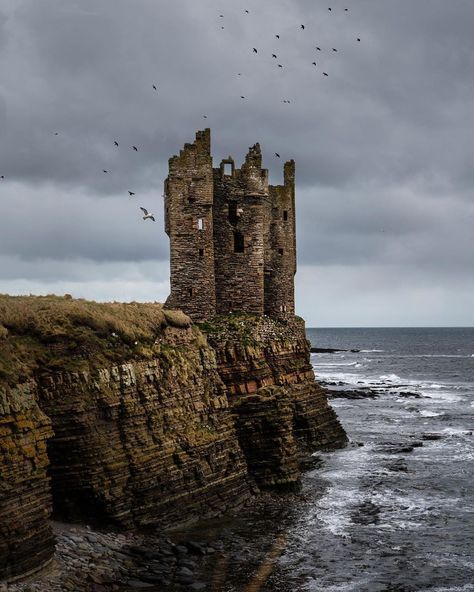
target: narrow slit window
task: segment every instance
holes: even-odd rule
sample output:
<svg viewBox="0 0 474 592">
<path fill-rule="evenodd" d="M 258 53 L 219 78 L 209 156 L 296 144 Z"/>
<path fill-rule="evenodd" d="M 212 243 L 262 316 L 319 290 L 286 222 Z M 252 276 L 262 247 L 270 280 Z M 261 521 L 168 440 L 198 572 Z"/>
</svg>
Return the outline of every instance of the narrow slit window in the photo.
<svg viewBox="0 0 474 592">
<path fill-rule="evenodd" d="M 230 163 L 224 163 L 224 175 L 227 176 L 232 176 L 232 164 Z"/>
<path fill-rule="evenodd" d="M 237 253 L 243 253 L 244 251 L 244 235 L 239 232 L 234 232 L 234 252 Z"/>
<path fill-rule="evenodd" d="M 191 300 L 194 296 L 194 289 L 192 288 L 188 288 L 188 295 L 190 299 L 191 297 Z"/>
<path fill-rule="evenodd" d="M 204 230 L 204 219 L 202 218 L 198 218 L 198 220 L 197 224 L 198 230 Z"/>
<path fill-rule="evenodd" d="M 230 223 L 232 224 L 236 224 L 238 220 L 237 203 L 235 202 L 230 202 L 228 206 L 228 218 Z"/>
<path fill-rule="evenodd" d="M 188 202 L 190 203 L 194 203 L 196 200 L 197 199 L 195 195 L 194 194 L 190 194 L 188 197 Z"/>
<path fill-rule="evenodd" d="M 199 257 L 203 257 L 204 255 L 204 249 L 200 248 L 202 249 L 199 249 Z"/>
<path fill-rule="evenodd" d="M 285 210 L 283 212 L 283 220 L 286 221 L 288 220 L 288 212 L 289 211 Z"/>
<path fill-rule="evenodd" d="M 283 248 L 279 248 L 278 251 L 280 256 L 283 256 L 284 252 L 284 249 Z"/>
</svg>

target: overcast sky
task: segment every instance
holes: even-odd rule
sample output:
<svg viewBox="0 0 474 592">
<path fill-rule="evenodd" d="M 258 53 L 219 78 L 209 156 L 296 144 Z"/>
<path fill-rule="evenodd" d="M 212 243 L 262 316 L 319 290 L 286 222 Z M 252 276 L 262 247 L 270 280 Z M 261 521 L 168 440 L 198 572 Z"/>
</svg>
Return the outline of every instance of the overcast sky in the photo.
<svg viewBox="0 0 474 592">
<path fill-rule="evenodd" d="M 249 146 L 259 140 L 273 184 L 281 182 L 283 160 L 294 157 L 297 167 L 298 274 L 296 279 L 297 307 L 309 326 L 419 326 L 474 325 L 474 4 L 473 0 L 54 0 L 0 0 L 0 176 L 0 259 L 0 293 L 71 294 L 96 300 L 164 300 L 168 293 L 168 240 L 163 227 L 163 185 L 169 157 L 194 138 L 195 130 L 211 126 L 215 166 L 231 153 L 240 164 Z M 139 205 L 157 213 L 157 223 L 141 220 Z"/>
</svg>

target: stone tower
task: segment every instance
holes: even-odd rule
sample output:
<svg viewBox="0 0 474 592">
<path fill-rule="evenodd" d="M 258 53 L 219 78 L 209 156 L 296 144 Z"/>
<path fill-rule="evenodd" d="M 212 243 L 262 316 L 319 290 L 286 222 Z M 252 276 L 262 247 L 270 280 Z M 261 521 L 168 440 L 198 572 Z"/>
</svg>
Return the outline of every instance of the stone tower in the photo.
<svg viewBox="0 0 474 592">
<path fill-rule="evenodd" d="M 294 275 L 296 271 L 295 195 L 295 161 L 288 161 L 284 166 L 284 185 L 270 186 L 268 182 L 268 170 L 262 168 L 262 157 L 259 143 L 251 147 L 240 169 L 236 169 L 232 157 L 223 160 L 218 168 L 213 168 L 210 150 L 210 129 L 197 132 L 194 144 L 186 144 L 180 154 L 169 159 L 169 175 L 165 183 L 165 229 L 170 238 L 171 270 L 171 293 L 166 303 L 168 308 L 180 308 L 196 321 L 208 319 L 218 314 L 244 312 L 283 318 L 294 314 Z"/>
</svg>

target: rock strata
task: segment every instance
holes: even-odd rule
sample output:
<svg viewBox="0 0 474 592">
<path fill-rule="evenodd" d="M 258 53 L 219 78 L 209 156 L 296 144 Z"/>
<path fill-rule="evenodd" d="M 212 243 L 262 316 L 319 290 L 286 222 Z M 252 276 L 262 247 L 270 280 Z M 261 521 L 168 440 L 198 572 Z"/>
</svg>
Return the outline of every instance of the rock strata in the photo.
<svg viewBox="0 0 474 592">
<path fill-rule="evenodd" d="M 54 539 L 48 519 L 51 509 L 51 497 L 47 472 L 48 460 L 46 449 L 47 441 L 53 434 L 50 421 L 39 408 L 35 400 L 35 384 L 31 380 L 14 389 L 0 388 L 0 578 L 7 578 L 11 580 L 20 575 L 30 573 L 50 560 L 54 551 Z"/>
<path fill-rule="evenodd" d="M 13 579 L 45 566 L 54 554 L 54 539 L 49 522 L 51 515 L 60 520 L 123 530 L 182 525 L 222 514 L 245 503 L 257 489 L 291 490 L 298 487 L 302 452 L 346 445 L 346 436 L 327 400 L 325 391 L 315 384 L 303 323 L 299 319 L 278 321 L 266 317 L 230 315 L 198 328 L 182 313 L 162 310 L 161 305 L 98 304 L 53 297 L 19 298 L 0 297 L 0 532 L 0 579 Z M 168 571 L 157 567 L 156 572 L 126 572 L 130 590 L 166 582 Z M 191 580 L 193 558 L 181 559 L 172 575 L 180 584 L 201 585 Z M 86 545 L 70 536 L 65 545 Z M 164 548 L 162 556 L 174 557 L 176 550 Z M 92 584 L 99 590 L 103 583 L 93 580 Z M 177 550 L 184 557 L 189 549 Z"/>
</svg>

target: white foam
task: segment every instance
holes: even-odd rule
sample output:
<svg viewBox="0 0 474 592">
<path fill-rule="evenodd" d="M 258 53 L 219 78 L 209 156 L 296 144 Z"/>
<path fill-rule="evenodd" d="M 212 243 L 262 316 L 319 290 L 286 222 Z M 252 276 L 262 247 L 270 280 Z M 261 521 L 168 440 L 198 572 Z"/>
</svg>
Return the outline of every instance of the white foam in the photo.
<svg viewBox="0 0 474 592">
<path fill-rule="evenodd" d="M 363 349 L 359 351 L 361 352 L 359 353 L 380 353 L 385 351 L 386 350 L 378 349 Z"/>
<path fill-rule="evenodd" d="M 422 410 L 419 414 L 425 417 L 435 417 L 443 415 L 443 413 L 439 413 L 431 411 L 426 410 Z"/>
<path fill-rule="evenodd" d="M 401 378 L 398 375 L 394 374 L 390 374 L 388 375 L 381 375 L 379 378 L 380 380 L 388 382 L 403 382 Z"/>
<path fill-rule="evenodd" d="M 337 363 L 323 362 L 319 362 L 314 364 L 315 369 L 316 368 L 325 367 L 352 367 L 357 365 L 359 363 L 355 362 L 341 362 Z"/>
</svg>

